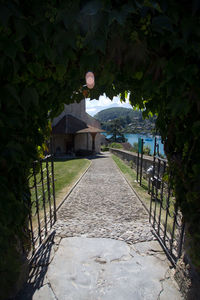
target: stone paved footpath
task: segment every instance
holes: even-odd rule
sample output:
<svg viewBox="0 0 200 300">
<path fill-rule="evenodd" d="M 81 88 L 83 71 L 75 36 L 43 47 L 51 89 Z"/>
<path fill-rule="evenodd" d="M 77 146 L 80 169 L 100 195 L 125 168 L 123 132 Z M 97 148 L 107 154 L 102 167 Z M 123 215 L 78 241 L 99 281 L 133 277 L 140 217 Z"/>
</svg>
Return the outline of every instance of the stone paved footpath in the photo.
<svg viewBox="0 0 200 300">
<path fill-rule="evenodd" d="M 166 300 L 178 300 L 183 299 L 173 278 L 173 272 L 163 251 L 153 235 L 148 220 L 148 215 L 141 203 L 132 190 L 113 161 L 109 154 L 103 154 L 93 159 L 90 167 L 64 202 L 58 212 L 58 219 L 47 242 L 40 250 L 33 261 L 29 279 L 25 287 L 18 295 L 17 300 L 37 300 L 41 299 L 48 300 Z"/>
<path fill-rule="evenodd" d="M 148 215 L 143 206 L 127 183 L 109 154 L 99 156 L 92 160 L 92 165 L 62 206 L 58 213 L 58 221 L 54 228 L 61 237 L 77 236 L 109 238 L 117 239 L 132 243 L 152 240 L 154 238 L 151 232 L 151 227 L 148 221 Z"/>
</svg>

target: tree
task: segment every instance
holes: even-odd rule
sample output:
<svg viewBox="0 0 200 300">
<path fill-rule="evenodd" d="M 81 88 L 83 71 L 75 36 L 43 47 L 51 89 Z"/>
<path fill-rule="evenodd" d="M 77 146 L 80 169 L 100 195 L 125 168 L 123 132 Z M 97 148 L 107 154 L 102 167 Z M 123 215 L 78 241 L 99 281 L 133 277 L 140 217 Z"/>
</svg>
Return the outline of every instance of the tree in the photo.
<svg viewBox="0 0 200 300">
<path fill-rule="evenodd" d="M 110 141 L 115 142 L 126 142 L 126 139 L 122 132 L 121 119 L 122 118 L 117 118 L 119 119 L 115 119 L 111 121 L 109 134 L 113 135 L 112 136 L 110 139 Z"/>
<path fill-rule="evenodd" d="M 163 139 L 175 188 L 177 203 L 181 209 L 187 225 L 187 233 L 190 238 L 190 248 L 188 252 L 197 269 L 200 270 L 200 192 L 199 187 L 200 175 L 200 124 L 199 117 L 200 111 L 199 62 L 200 64 L 199 2 L 165 0 L 157 1 L 150 0 L 126 1 L 109 0 L 105 1 L 54 0 L 34 1 L 1 0 L 0 5 L 0 72 L 1 76 L 0 119 L 0 164 L 1 168 L 0 195 L 0 247 L 2 283 L 2 291 L 10 291 L 20 271 L 22 253 L 28 245 L 27 217 L 30 200 L 28 185 L 28 178 L 32 161 L 38 157 L 37 146 L 41 146 L 49 131 L 48 122 L 61 111 L 64 103 L 69 103 L 80 100 L 84 97 L 98 98 L 104 91 L 109 98 L 121 93 L 121 98 L 125 99 L 129 92 L 132 105 L 144 110 L 144 116 L 157 114 L 156 126 Z M 95 88 L 90 91 L 83 87 L 85 74 L 89 69 L 95 73 L 96 81 Z"/>
</svg>

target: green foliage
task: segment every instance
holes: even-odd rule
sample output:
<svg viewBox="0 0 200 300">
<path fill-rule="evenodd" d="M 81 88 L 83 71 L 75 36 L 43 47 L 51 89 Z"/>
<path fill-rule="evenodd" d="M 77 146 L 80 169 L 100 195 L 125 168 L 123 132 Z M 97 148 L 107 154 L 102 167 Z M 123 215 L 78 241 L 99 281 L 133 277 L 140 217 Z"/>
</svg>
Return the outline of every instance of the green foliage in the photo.
<svg viewBox="0 0 200 300">
<path fill-rule="evenodd" d="M 134 142 L 133 144 L 132 151 L 134 152 L 138 152 L 138 142 Z"/>
<path fill-rule="evenodd" d="M 109 148 L 123 149 L 123 146 L 119 143 L 114 142 L 109 144 Z"/>
<path fill-rule="evenodd" d="M 149 146 L 143 146 L 143 154 L 148 155 L 152 155 L 150 154 L 151 152 L 151 147 Z M 139 143 L 135 142 L 134 141 L 133 146 L 131 151 L 136 152 L 138 152 L 138 144 Z"/>
<path fill-rule="evenodd" d="M 189 2 L 165 1 L 98 1 L 53 1 L 7 1 L 1 0 L 0 5 L 0 73 L 1 79 L 0 96 L 0 173 L 1 177 L 0 186 L 0 250 L 1 261 L 6 262 L 8 258 L 7 253 L 11 246 L 10 241 L 13 241 L 13 250 L 17 243 L 15 237 L 22 241 L 27 238 L 27 215 L 29 207 L 30 195 L 28 189 L 28 177 L 32 161 L 38 157 L 37 147 L 42 145 L 49 132 L 48 122 L 63 109 L 63 104 L 81 100 L 83 96 L 97 99 L 104 91 L 109 98 L 121 94 L 122 101 L 129 91 L 132 106 L 143 109 L 143 117 L 158 114 L 156 125 L 163 139 L 176 194 L 177 202 L 188 225 L 188 231 L 191 236 L 191 251 L 194 264 L 198 265 L 200 258 L 198 248 L 194 246 L 200 244 L 200 207 L 199 203 L 200 159 L 199 119 L 200 111 L 199 97 L 200 91 L 199 83 L 200 43 L 199 29 L 200 25 L 198 1 Z M 95 73 L 95 88 L 90 91 L 83 87 L 85 74 L 89 69 Z M 6 265 L 1 263 L 0 269 L 6 282 L 13 278 L 12 271 L 8 271 Z M 19 251 L 19 256 L 26 251 L 22 242 Z M 12 266 L 19 260 L 17 255 L 13 255 Z M 7 285 L 7 290 L 11 291 L 12 285 Z"/>
<path fill-rule="evenodd" d="M 101 151 L 104 152 L 109 151 L 109 147 L 105 145 L 102 145 L 101 147 Z"/>
<path fill-rule="evenodd" d="M 147 155 L 152 155 L 150 153 L 151 151 L 151 147 L 149 146 L 144 146 L 143 151 L 143 153 Z"/>
<path fill-rule="evenodd" d="M 113 119 L 115 120 L 111 121 L 110 127 L 110 131 L 108 133 L 112 135 L 109 139 L 110 142 L 117 142 L 122 143 L 127 141 L 125 137 L 122 132 L 122 128 L 121 123 L 119 119 Z"/>
</svg>

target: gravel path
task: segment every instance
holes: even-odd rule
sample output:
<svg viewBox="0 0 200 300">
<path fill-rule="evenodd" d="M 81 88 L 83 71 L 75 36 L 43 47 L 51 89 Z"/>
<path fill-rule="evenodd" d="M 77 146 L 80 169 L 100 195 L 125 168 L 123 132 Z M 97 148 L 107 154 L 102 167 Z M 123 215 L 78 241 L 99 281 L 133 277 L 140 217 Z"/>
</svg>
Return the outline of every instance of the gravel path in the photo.
<svg viewBox="0 0 200 300">
<path fill-rule="evenodd" d="M 126 181 L 108 153 L 100 156 L 92 160 L 92 165 L 66 200 L 58 212 L 58 220 L 54 226 L 57 235 L 61 237 L 81 236 L 98 238 L 100 237 L 116 239 L 125 241 L 130 244 L 138 242 L 154 240 L 154 238 L 151 232 L 151 227 L 148 221 L 148 215 L 144 208 Z"/>
</svg>

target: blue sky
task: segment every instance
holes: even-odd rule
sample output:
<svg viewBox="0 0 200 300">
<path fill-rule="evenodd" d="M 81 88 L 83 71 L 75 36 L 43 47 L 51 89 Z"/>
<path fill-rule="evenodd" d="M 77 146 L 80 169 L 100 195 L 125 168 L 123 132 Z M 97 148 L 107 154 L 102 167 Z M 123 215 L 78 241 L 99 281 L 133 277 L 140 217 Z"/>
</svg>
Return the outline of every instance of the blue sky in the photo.
<svg viewBox="0 0 200 300">
<path fill-rule="evenodd" d="M 127 98 L 126 102 L 120 102 L 120 98 L 118 97 L 114 97 L 112 101 L 107 97 L 104 95 L 99 97 L 99 100 L 93 99 L 95 100 L 86 99 L 86 112 L 92 116 L 93 116 L 101 110 L 113 107 L 120 107 L 131 108 L 133 107 L 129 104 L 129 100 Z"/>
</svg>

